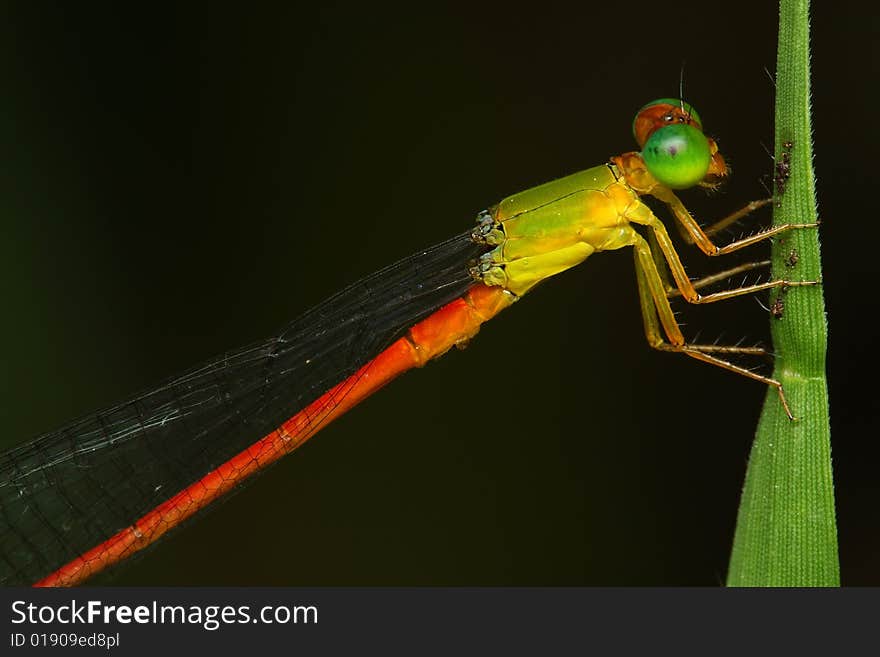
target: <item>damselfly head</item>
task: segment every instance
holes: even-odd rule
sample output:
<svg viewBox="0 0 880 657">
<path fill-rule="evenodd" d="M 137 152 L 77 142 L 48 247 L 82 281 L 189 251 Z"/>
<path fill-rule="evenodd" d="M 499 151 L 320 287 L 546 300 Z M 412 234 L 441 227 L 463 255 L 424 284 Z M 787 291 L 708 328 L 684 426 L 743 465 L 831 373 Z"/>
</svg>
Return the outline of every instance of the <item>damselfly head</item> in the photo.
<svg viewBox="0 0 880 657">
<path fill-rule="evenodd" d="M 699 115 L 694 108 L 683 100 L 671 98 L 663 98 L 652 101 L 641 108 L 637 113 L 632 125 L 633 135 L 640 148 L 644 148 L 646 143 L 653 133 L 664 127 L 675 125 L 690 125 L 702 132 L 702 123 Z"/>
<path fill-rule="evenodd" d="M 638 111 L 633 123 L 633 134 L 642 151 L 641 155 L 649 171 L 659 183 L 672 189 L 684 189 L 698 185 L 711 188 L 716 187 L 728 173 L 728 169 L 714 141 L 703 134 L 702 123 L 698 113 L 691 105 L 680 99 L 664 98 L 649 102 Z"/>
</svg>

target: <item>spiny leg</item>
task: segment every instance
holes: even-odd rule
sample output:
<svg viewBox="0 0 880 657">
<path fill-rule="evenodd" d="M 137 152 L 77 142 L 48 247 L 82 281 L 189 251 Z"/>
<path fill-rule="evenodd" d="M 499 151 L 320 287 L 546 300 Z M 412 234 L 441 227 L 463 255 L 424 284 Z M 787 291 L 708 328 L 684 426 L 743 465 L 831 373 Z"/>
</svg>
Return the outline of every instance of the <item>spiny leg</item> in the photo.
<svg viewBox="0 0 880 657">
<path fill-rule="evenodd" d="M 700 290 L 740 274 L 770 266 L 770 260 L 757 260 L 753 262 L 748 262 L 714 274 L 691 280 L 695 290 Z M 657 271 L 663 280 L 663 285 L 666 289 L 666 296 L 671 297 L 681 296 L 681 291 L 672 282 L 669 277 L 669 269 L 666 265 L 666 259 L 661 249 L 653 230 L 647 233 L 648 243 L 651 247 L 651 254 L 657 267 Z M 755 201 L 752 203 L 763 203 L 763 201 Z M 768 198 L 768 202 L 773 200 Z"/>
<path fill-rule="evenodd" d="M 712 236 L 727 228 L 737 222 L 744 217 L 773 202 L 773 198 L 766 198 L 750 202 L 741 208 L 729 214 L 701 230 L 708 236 Z M 683 239 L 689 244 L 694 244 L 695 240 L 692 235 L 680 221 L 675 223 Z"/>
<path fill-rule="evenodd" d="M 750 202 L 738 210 L 720 219 L 714 223 L 702 229 L 706 235 L 711 236 L 716 234 L 732 225 L 744 217 L 759 209 L 772 203 L 773 198 L 766 198 L 759 200 Z"/>
<path fill-rule="evenodd" d="M 646 206 L 641 206 L 644 210 L 638 209 L 627 217 L 632 221 L 646 226 L 653 231 L 656 244 L 669 268 L 677 287 L 684 299 L 693 304 L 711 303 L 739 296 L 752 294 L 766 289 L 814 285 L 816 281 L 798 281 L 776 280 L 701 296 L 697 291 L 694 283 L 688 277 L 680 258 L 664 225 Z"/>
<path fill-rule="evenodd" d="M 705 295 L 700 295 L 697 299 L 693 300 L 688 299 L 689 303 L 702 304 L 712 303 L 775 288 L 780 288 L 784 290 L 793 287 L 797 287 L 812 286 L 818 284 L 818 281 L 800 281 L 774 280 L 768 282 L 750 285 Z"/>
<path fill-rule="evenodd" d="M 730 243 L 722 247 L 718 247 L 712 243 L 695 222 L 693 226 L 697 228 L 708 243 L 710 251 L 704 250 L 709 256 L 717 256 L 726 255 L 763 241 L 790 230 L 797 229 L 814 228 L 818 226 L 818 223 L 797 224 L 789 223 L 778 225 L 772 227 Z"/>
<path fill-rule="evenodd" d="M 686 344 L 675 316 L 665 292 L 663 282 L 647 242 L 639 234 L 634 234 L 633 241 L 636 271 L 646 336 L 652 347 L 664 350 L 669 350 L 659 345 L 666 344 L 670 347 L 685 347 L 702 352 L 727 353 L 734 353 L 754 355 L 770 355 L 765 348 L 753 347 Z"/>
<path fill-rule="evenodd" d="M 640 304 L 646 338 L 652 348 L 662 351 L 683 353 L 690 357 L 716 366 L 774 387 L 777 391 L 784 409 L 790 420 L 794 420 L 781 383 L 774 379 L 759 374 L 718 357 L 713 353 L 732 354 L 742 354 L 762 356 L 770 355 L 765 349 L 758 347 L 748 347 L 690 344 L 685 342 L 665 293 L 662 279 L 658 271 L 647 242 L 637 234 L 634 242 L 635 264 Z"/>
<path fill-rule="evenodd" d="M 713 256 L 725 255 L 793 229 L 810 228 L 817 227 L 818 223 L 801 224 L 787 223 L 769 228 L 721 247 L 716 246 L 707 233 L 696 221 L 675 194 L 670 190 L 659 188 L 652 191 L 652 195 L 664 202 L 673 214 L 678 223 L 687 241 L 695 243 L 706 255 Z M 717 223 L 710 227 L 711 232 L 718 232 Z M 738 213 L 748 214 L 747 206 Z M 725 222 L 730 218 L 726 217 L 718 223 Z"/>
<path fill-rule="evenodd" d="M 770 260 L 765 260 L 745 263 L 702 278 L 690 280 L 694 290 L 699 290 L 737 275 L 761 268 L 768 267 L 772 264 Z M 666 263 L 666 259 L 658 243 L 654 230 L 647 232 L 647 238 L 656 267 L 663 281 L 667 296 L 672 298 L 683 294 L 669 278 L 669 268 Z"/>
<path fill-rule="evenodd" d="M 650 247 L 652 257 L 659 275 L 662 280 L 668 297 L 677 294 L 681 294 L 674 282 L 670 277 L 670 271 L 665 258 L 654 231 L 649 230 L 646 234 L 646 238 Z"/>
<path fill-rule="evenodd" d="M 764 260 L 745 263 L 729 269 L 691 281 L 693 287 L 697 290 L 704 288 L 742 273 L 745 273 L 753 270 L 771 266 L 771 260 Z M 676 286 L 667 286 L 667 296 L 671 297 L 681 296 L 681 292 Z"/>
</svg>

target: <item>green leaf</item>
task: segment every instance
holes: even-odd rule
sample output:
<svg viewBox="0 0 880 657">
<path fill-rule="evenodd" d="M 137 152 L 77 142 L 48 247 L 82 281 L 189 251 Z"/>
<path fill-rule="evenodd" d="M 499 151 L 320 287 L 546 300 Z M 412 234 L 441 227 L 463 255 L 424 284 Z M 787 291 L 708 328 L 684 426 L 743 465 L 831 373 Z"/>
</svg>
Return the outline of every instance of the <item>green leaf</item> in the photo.
<svg viewBox="0 0 880 657">
<path fill-rule="evenodd" d="M 775 312 L 771 320 L 776 361 L 773 378 L 781 382 L 796 421 L 789 420 L 774 389 L 768 391 L 751 454 L 739 511 L 727 583 L 732 586 L 839 586 L 839 567 L 831 460 L 827 384 L 825 376 L 827 329 L 822 286 L 818 285 L 772 292 L 770 301 Z M 810 117 L 808 0 L 781 0 L 777 71 L 776 132 L 775 141 L 777 189 L 774 224 L 817 222 Z M 818 228 L 801 228 L 785 233 L 772 244 L 773 278 L 789 280 L 822 280 Z M 784 179 L 786 165 L 790 167 L 790 177 Z"/>
</svg>

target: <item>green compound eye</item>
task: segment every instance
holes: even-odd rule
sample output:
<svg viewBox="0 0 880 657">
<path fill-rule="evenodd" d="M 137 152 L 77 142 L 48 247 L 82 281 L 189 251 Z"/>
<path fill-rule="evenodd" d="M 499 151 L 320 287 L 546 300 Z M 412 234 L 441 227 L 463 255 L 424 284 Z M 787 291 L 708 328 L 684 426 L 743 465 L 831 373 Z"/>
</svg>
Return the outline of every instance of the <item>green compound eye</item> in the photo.
<svg viewBox="0 0 880 657">
<path fill-rule="evenodd" d="M 657 129 L 649 138 L 642 152 L 642 156 L 650 173 L 662 184 L 672 189 L 682 189 L 694 186 L 704 178 L 709 167 L 711 155 L 707 138 L 697 129 L 690 125 L 676 124 Z"/>
</svg>

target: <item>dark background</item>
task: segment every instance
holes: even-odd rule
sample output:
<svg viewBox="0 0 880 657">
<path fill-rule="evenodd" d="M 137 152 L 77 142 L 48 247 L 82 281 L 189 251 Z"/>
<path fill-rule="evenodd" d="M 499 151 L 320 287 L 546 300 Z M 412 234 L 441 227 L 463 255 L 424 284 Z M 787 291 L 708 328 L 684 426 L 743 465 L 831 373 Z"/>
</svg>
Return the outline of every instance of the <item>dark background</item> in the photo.
<svg viewBox="0 0 880 657">
<path fill-rule="evenodd" d="M 636 110 L 652 98 L 677 95 L 681 65 L 685 62 L 685 92 L 736 171 L 722 193 L 684 192 L 684 201 L 704 223 L 766 194 L 761 183 L 771 169 L 773 87 L 766 71 L 775 69 L 776 11 L 772 2 L 716 3 L 701 12 L 641 0 L 625 3 L 431 5 L 295 7 L 281 11 L 8 5 L 0 17 L 0 287 L 3 297 L 0 439 L 6 447 L 121 399 L 219 352 L 264 337 L 312 305 L 365 274 L 469 226 L 476 212 L 514 192 L 595 164 L 632 147 L 629 125 Z M 630 253 L 602 254 L 536 291 L 485 329 L 465 353 L 454 353 L 388 387 L 248 487 L 104 582 L 131 584 L 270 584 L 303 585 L 493 584 L 718 585 L 724 581 L 746 459 L 765 390 L 760 385 L 680 357 L 652 352 L 643 339 Z M 877 462 L 877 405 L 870 377 L 875 373 L 876 149 L 877 16 L 843 13 L 819 2 L 814 13 L 814 132 L 830 335 L 829 369 L 842 576 L 845 584 L 880 584 Z M 748 298 L 685 314 L 688 336 L 763 339 L 767 312 Z M 718 268 L 692 249 L 683 253 L 692 274 Z"/>
</svg>

